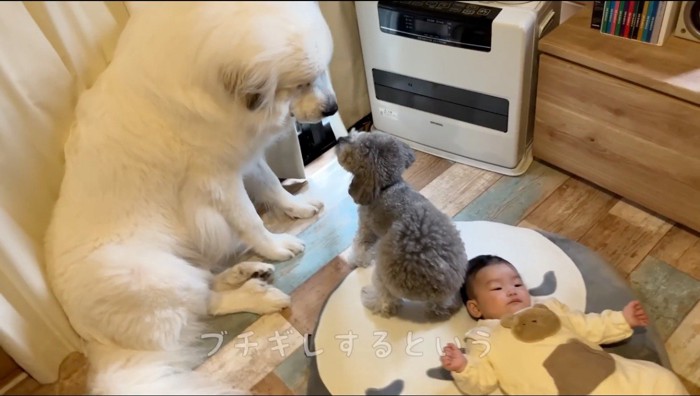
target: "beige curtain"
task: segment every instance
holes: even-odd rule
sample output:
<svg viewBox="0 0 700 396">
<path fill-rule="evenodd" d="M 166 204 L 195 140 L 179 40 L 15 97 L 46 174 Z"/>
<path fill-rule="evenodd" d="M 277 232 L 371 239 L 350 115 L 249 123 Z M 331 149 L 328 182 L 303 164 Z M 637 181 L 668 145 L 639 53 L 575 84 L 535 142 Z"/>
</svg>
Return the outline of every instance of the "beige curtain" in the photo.
<svg viewBox="0 0 700 396">
<path fill-rule="evenodd" d="M 47 286 L 43 261 L 43 237 L 59 189 L 63 171 L 63 143 L 73 118 L 73 109 L 80 93 L 90 87 L 111 59 L 119 35 L 131 12 L 137 12 L 142 3 L 126 2 L 16 2 L 0 2 L 0 174 L 0 346 L 32 376 L 41 383 L 50 383 L 57 379 L 59 364 L 71 351 L 80 350 L 80 340 L 72 329 L 61 308 Z M 352 124 L 370 111 L 353 2 L 321 2 L 321 8 L 330 25 L 335 43 L 335 51 L 331 67 L 331 74 L 338 98 L 340 115 L 331 120 L 335 129 L 342 129 L 343 122 Z M 272 169 L 290 169 L 289 164 L 300 160 L 299 152 L 286 147 L 278 148 L 288 158 Z M 298 144 L 293 136 L 283 144 Z"/>
<path fill-rule="evenodd" d="M 0 344 L 29 374 L 43 384 L 57 380 L 59 364 L 65 356 L 80 347 L 80 342 L 46 284 L 43 262 L 43 237 L 60 184 L 63 169 L 62 144 L 68 130 L 78 94 L 91 85 L 110 59 L 119 33 L 127 18 L 127 13 L 123 3 L 89 2 L 1 2 L 0 10 L 0 125 Z"/>
<path fill-rule="evenodd" d="M 320 1 L 320 5 L 322 12 L 330 27 L 334 42 L 334 52 L 330 67 L 330 72 L 339 105 L 339 114 L 347 128 L 371 112 L 370 107 L 359 34 L 354 2 L 350 1 Z"/>
</svg>

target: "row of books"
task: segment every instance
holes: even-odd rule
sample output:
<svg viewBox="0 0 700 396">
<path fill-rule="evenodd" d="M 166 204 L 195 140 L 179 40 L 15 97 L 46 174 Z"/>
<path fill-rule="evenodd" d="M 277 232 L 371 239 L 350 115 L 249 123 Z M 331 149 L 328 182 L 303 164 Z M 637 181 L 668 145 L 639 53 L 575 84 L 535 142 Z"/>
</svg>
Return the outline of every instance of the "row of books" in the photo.
<svg viewBox="0 0 700 396">
<path fill-rule="evenodd" d="M 591 27 L 599 29 L 601 33 L 657 45 L 662 45 L 668 35 L 673 28 L 677 11 L 677 3 L 673 1 L 595 1 L 591 23 Z"/>
</svg>

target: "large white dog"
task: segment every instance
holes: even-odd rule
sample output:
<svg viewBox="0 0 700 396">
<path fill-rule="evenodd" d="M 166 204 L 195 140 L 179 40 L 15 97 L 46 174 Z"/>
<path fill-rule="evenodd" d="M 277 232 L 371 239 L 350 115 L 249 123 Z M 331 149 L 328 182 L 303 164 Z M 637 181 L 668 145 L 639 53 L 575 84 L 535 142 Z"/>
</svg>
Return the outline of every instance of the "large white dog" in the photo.
<svg viewBox="0 0 700 396">
<path fill-rule="evenodd" d="M 79 101 L 75 123 L 65 147 L 66 172 L 46 240 L 47 266 L 50 284 L 76 331 L 85 339 L 91 366 L 91 393 L 170 393 L 193 394 L 234 393 L 230 387 L 222 386 L 191 371 L 198 358 L 189 348 L 201 336 L 203 315 L 240 312 L 271 313 L 289 305 L 289 297 L 263 280 L 274 267 L 260 262 L 242 262 L 215 276 L 211 269 L 245 247 L 272 261 L 288 260 L 305 249 L 302 241 L 291 235 L 270 233 L 258 216 L 249 195 L 295 218 L 313 217 L 322 207 L 322 203 L 292 195 L 283 188 L 263 159 L 265 149 L 295 122 L 315 122 L 338 111 L 327 69 L 333 50 L 331 34 L 316 2 L 210 2 L 148 5 L 132 16 L 120 38 L 113 61 Z"/>
</svg>

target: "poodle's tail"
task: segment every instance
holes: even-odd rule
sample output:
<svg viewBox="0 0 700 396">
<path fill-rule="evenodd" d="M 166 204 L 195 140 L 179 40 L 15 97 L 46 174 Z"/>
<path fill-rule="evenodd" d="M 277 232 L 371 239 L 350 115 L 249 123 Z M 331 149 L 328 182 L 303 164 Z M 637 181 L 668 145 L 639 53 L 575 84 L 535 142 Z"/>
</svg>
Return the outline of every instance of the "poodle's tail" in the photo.
<svg viewBox="0 0 700 396">
<path fill-rule="evenodd" d="M 88 390 L 89 394 L 108 395 L 130 395 L 134 394 L 145 395 L 242 395 L 251 393 L 235 389 L 220 383 L 204 374 L 192 370 L 191 363 L 197 359 L 194 353 L 187 350 L 165 351 L 154 351 L 132 350 L 90 343 L 88 347 L 88 357 L 90 364 Z"/>
</svg>

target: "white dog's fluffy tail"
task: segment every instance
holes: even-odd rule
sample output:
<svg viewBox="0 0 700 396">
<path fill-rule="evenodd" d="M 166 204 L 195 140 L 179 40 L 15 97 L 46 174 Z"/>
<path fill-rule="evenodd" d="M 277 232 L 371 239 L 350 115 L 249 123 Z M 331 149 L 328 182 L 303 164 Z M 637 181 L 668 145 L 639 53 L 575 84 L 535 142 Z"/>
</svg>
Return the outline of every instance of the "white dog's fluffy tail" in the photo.
<svg viewBox="0 0 700 396">
<path fill-rule="evenodd" d="M 188 365 L 193 363 L 192 354 L 186 350 L 170 351 L 141 351 L 124 349 L 116 347 L 93 344 L 88 346 L 88 356 L 90 364 L 90 370 L 88 390 L 91 394 L 106 395 L 116 394 L 125 395 L 137 394 L 144 395 L 242 395 L 251 393 L 235 389 L 220 383 L 204 374 L 194 371 Z"/>
</svg>

